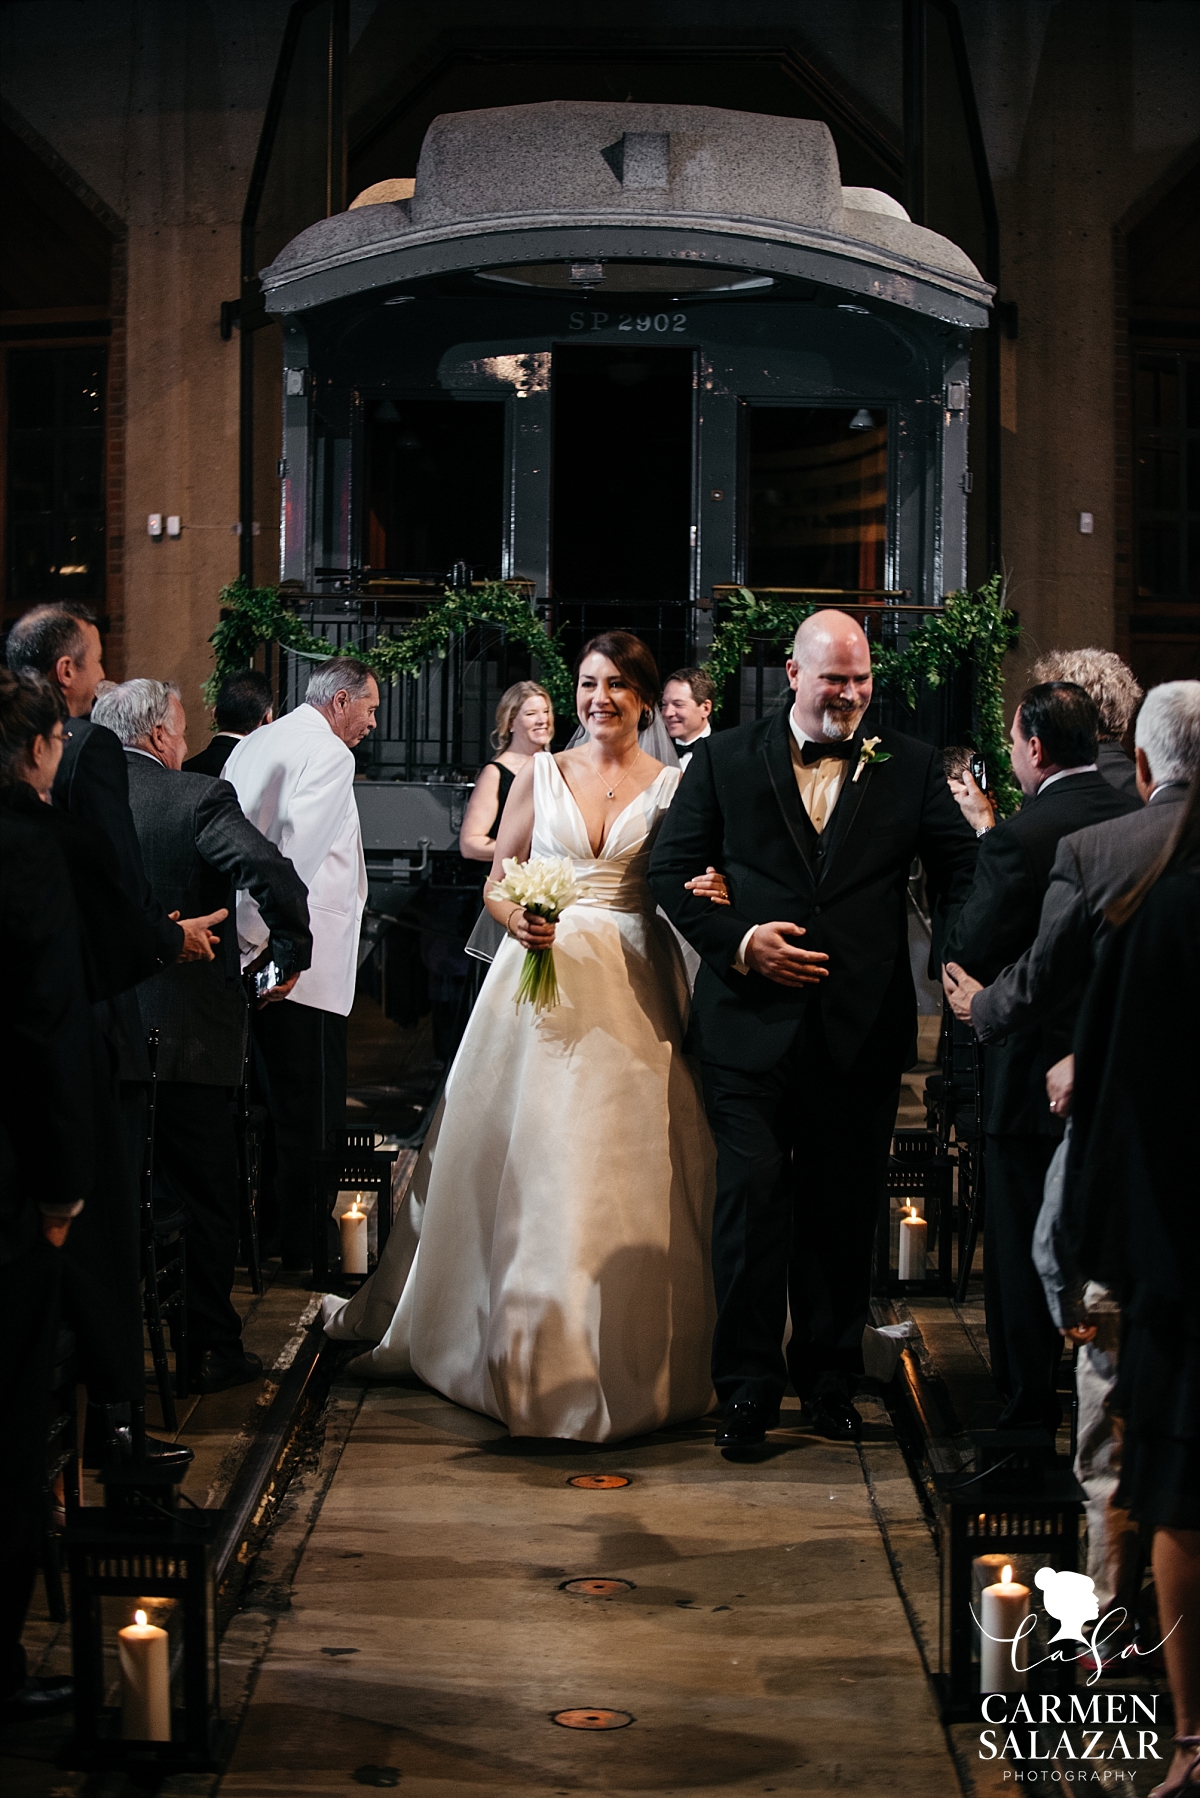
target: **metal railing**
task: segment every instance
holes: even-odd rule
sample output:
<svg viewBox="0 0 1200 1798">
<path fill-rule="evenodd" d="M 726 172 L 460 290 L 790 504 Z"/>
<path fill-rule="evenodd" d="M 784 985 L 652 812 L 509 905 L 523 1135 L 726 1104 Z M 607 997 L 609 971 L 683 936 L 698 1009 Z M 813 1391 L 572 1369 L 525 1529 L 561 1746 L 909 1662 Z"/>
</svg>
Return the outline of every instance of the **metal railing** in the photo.
<svg viewBox="0 0 1200 1798">
<path fill-rule="evenodd" d="M 501 625 L 479 624 L 453 637 L 443 659 L 431 661 L 420 673 L 383 686 L 377 728 L 358 752 L 361 771 L 371 780 L 449 780 L 473 773 L 496 753 L 491 740 L 497 701 L 511 683 L 538 676 L 527 646 L 513 641 Z M 607 629 L 632 629 L 649 645 L 663 677 L 702 658 L 697 641 L 700 619 L 721 623 L 721 598 L 736 589 L 719 587 L 707 606 L 669 600 L 656 602 L 534 601 L 529 599 L 571 663 L 589 637 Z M 430 596 L 358 594 L 290 596 L 304 626 L 346 653 L 396 632 L 424 610 Z M 942 745 L 971 739 L 974 673 L 964 666 L 937 687 L 922 687 L 912 708 L 900 692 L 878 687 L 866 724 L 895 729 Z M 763 716 L 787 701 L 786 644 L 753 637 L 738 677 L 727 685 L 718 722 L 725 727 Z M 880 601 L 854 590 L 839 592 L 794 589 L 859 617 L 873 642 L 902 652 L 916 623 L 940 608 Z M 277 680 L 281 711 L 301 703 L 313 662 L 308 658 L 277 646 L 269 653 L 268 670 Z M 574 719 L 559 719 L 561 741 L 574 729 Z"/>
</svg>

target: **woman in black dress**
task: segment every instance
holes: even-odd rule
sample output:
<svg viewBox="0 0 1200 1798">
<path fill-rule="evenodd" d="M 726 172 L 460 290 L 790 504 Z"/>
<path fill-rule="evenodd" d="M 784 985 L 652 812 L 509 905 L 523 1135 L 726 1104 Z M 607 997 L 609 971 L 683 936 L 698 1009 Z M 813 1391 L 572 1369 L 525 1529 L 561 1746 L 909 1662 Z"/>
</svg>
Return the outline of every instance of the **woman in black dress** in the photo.
<svg viewBox="0 0 1200 1798">
<path fill-rule="evenodd" d="M 1200 777 L 1196 778 L 1174 836 L 1157 865 L 1108 913 L 1114 929 L 1096 968 L 1079 1020 L 1072 1143 L 1064 1222 L 1084 1276 L 1107 1283 L 1123 1301 L 1124 1333 L 1114 1408 L 1125 1420 L 1123 1471 L 1116 1503 L 1129 1509 L 1151 1539 L 1160 1626 L 1175 1713 L 1177 1754 L 1159 1796 L 1200 1790 L 1200 1208 L 1195 1131 L 1200 1082 Z"/>
<path fill-rule="evenodd" d="M 506 689 L 497 706 L 495 739 L 499 754 L 480 771 L 461 826 L 459 848 L 463 858 L 491 865 L 494 857 L 496 835 L 513 779 L 535 754 L 547 749 L 553 737 L 555 722 L 551 700 L 546 690 L 534 681 L 520 681 Z"/>
</svg>

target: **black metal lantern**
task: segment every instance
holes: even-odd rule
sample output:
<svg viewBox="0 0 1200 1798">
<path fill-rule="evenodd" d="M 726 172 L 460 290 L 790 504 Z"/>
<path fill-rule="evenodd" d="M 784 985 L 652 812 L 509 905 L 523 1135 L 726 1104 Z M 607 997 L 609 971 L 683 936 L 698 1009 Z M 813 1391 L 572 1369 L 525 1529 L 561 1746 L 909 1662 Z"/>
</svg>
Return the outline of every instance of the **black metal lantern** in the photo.
<svg viewBox="0 0 1200 1798">
<path fill-rule="evenodd" d="M 900 1296 L 943 1295 L 953 1289 L 954 1201 L 954 1163 L 938 1135 L 930 1130 L 897 1129 L 887 1167 L 886 1189 L 877 1225 L 874 1291 L 877 1295 Z M 920 1252 L 915 1265 L 906 1239 L 910 1217 L 919 1232 Z"/>
<path fill-rule="evenodd" d="M 333 1270 L 337 1268 L 339 1283 L 348 1290 L 356 1289 L 376 1266 L 384 1248 L 391 1224 L 391 1187 L 396 1148 L 377 1148 L 375 1134 L 369 1130 L 347 1130 L 336 1133 L 333 1147 L 319 1157 L 313 1220 L 313 1288 L 324 1291 Z M 368 1247 L 367 1266 L 352 1270 L 346 1267 L 340 1232 L 338 1250 L 333 1250 L 334 1231 L 340 1223 L 343 1193 L 359 1202 L 371 1201 L 370 1210 L 374 1215 L 376 1242 L 373 1253 Z"/>
<path fill-rule="evenodd" d="M 978 1720 L 982 1695 L 989 1690 L 1070 1693 L 1075 1686 L 1075 1656 L 1086 1652 L 1081 1643 L 1066 1641 L 1051 1647 L 1057 1625 L 1038 1609 L 1043 1594 L 1035 1587 L 1039 1569 L 1076 1573 L 1085 1494 L 1070 1469 L 1056 1463 L 1052 1438 L 1040 1432 L 997 1432 L 975 1438 L 980 1471 L 934 1476 L 939 1507 L 941 1588 L 938 1683 L 945 1721 Z M 1023 1606 L 1037 1621 L 1014 1653 L 1005 1642 L 985 1639 L 989 1604 L 1010 1621 L 989 1631 L 989 1636 L 1007 1638 L 1021 1630 L 1016 1621 Z"/>
<path fill-rule="evenodd" d="M 214 1578 L 216 1551 L 225 1513 L 178 1507 L 170 1473 L 160 1473 L 153 1463 L 102 1468 L 106 1505 L 75 1511 L 65 1537 L 70 1582 L 75 1718 L 71 1765 L 82 1768 L 140 1768 L 161 1772 L 216 1768 L 228 1729 L 220 1724 Z M 137 1637 L 164 1637 L 157 1665 L 151 1671 L 158 1723 L 139 1721 L 149 1714 L 131 1660 Z M 145 1630 L 133 1629 L 136 1611 Z"/>
</svg>

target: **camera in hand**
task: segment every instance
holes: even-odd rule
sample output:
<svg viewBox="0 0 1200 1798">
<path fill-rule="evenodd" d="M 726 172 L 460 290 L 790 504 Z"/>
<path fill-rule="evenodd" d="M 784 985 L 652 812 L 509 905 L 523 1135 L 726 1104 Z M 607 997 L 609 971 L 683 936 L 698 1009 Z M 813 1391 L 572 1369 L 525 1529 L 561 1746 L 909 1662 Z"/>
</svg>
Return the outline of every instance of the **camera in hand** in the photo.
<svg viewBox="0 0 1200 1798">
<path fill-rule="evenodd" d="M 972 777 L 982 792 L 986 792 L 988 787 L 988 779 L 985 759 L 982 754 L 976 752 L 971 755 L 969 763 L 969 769 Z"/>
</svg>

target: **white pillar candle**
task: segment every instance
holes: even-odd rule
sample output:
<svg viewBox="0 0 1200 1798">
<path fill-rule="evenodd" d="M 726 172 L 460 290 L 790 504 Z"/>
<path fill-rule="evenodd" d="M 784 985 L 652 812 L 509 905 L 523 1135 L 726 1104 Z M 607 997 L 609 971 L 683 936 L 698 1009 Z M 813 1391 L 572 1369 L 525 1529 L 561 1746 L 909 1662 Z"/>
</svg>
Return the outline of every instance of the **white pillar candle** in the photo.
<svg viewBox="0 0 1200 1798">
<path fill-rule="evenodd" d="M 360 1195 L 356 1195 L 351 1208 L 342 1214 L 339 1221 L 343 1273 L 365 1275 L 368 1270 L 368 1218 L 366 1212 L 360 1209 Z"/>
<path fill-rule="evenodd" d="M 918 1215 L 913 1207 L 907 1205 L 901 1220 L 899 1246 L 899 1278 L 903 1280 L 922 1280 L 926 1277 L 927 1232 L 927 1221 Z"/>
<path fill-rule="evenodd" d="M 166 1630 L 148 1623 L 145 1611 L 137 1610 L 134 1623 L 120 1629 L 118 1646 L 122 1701 L 122 1734 L 125 1739 L 159 1741 L 169 1741 L 171 1737 L 170 1681 L 168 1635 Z"/>
<path fill-rule="evenodd" d="M 1026 1687 L 1027 1641 L 1023 1638 L 1014 1651 L 1013 1642 L 1030 1609 L 1030 1589 L 1012 1579 L 1012 1566 L 1007 1565 L 1002 1569 L 1000 1581 L 985 1588 L 981 1595 L 981 1653 L 980 1692 L 1022 1692 Z"/>
</svg>

